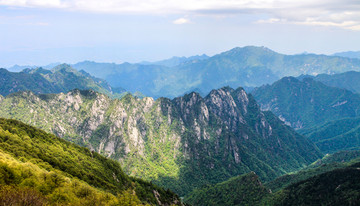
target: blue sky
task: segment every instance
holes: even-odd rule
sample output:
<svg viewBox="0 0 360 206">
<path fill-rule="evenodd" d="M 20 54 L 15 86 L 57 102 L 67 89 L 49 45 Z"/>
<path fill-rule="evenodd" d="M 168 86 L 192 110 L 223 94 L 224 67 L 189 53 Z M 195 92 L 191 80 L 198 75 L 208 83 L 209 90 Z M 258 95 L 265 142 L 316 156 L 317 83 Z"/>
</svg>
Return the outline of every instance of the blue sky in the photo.
<svg viewBox="0 0 360 206">
<path fill-rule="evenodd" d="M 306 0 L 302 1 L 284 0 L 131 0 L 0 0 L 0 67 L 8 67 L 15 64 L 24 65 L 44 65 L 54 62 L 74 63 L 85 60 L 91 60 L 101 62 L 126 62 L 153 61 L 178 56 L 189 56 L 199 54 L 213 55 L 230 49 L 234 47 L 251 45 L 264 46 L 281 53 L 290 54 L 301 53 L 305 51 L 313 53 L 330 54 L 341 51 L 360 51 L 360 0 Z"/>
</svg>

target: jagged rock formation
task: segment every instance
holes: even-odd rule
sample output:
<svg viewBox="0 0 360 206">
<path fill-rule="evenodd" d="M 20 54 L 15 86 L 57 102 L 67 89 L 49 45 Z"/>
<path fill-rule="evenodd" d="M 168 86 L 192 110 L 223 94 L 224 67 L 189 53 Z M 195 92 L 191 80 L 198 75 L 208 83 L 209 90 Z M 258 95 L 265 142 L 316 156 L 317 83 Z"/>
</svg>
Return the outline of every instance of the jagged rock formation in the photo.
<svg viewBox="0 0 360 206">
<path fill-rule="evenodd" d="M 309 141 L 286 126 L 270 112 L 262 112 L 252 96 L 247 94 L 242 88 L 236 90 L 226 87 L 213 91 L 203 99 L 198 93 L 191 93 L 175 99 L 160 98 L 155 101 L 148 97 L 140 99 L 127 95 L 120 99 L 112 99 L 107 96 L 90 90 L 86 91 L 75 90 L 65 93 L 46 95 L 36 95 L 30 92 L 22 92 L 10 95 L 0 100 L 0 117 L 15 118 L 53 133 L 63 138 L 88 147 L 104 155 L 120 161 L 127 173 L 136 176 L 146 178 L 171 189 L 182 195 L 186 194 L 194 188 L 209 183 L 214 184 L 225 180 L 231 177 L 253 171 L 263 180 L 270 180 L 282 174 L 298 169 L 315 160 L 321 156 L 319 150 Z"/>
</svg>

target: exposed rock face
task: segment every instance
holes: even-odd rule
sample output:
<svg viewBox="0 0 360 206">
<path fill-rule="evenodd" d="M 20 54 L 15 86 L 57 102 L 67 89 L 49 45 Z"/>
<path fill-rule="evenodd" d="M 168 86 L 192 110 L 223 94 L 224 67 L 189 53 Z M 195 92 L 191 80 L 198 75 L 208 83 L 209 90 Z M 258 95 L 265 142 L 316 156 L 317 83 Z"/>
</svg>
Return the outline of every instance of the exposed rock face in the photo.
<svg viewBox="0 0 360 206">
<path fill-rule="evenodd" d="M 213 91 L 203 99 L 198 93 L 192 93 L 173 99 L 160 98 L 155 101 L 151 98 L 138 99 L 128 95 L 119 100 L 113 100 L 104 95 L 91 91 L 84 91 L 74 90 L 65 94 L 47 95 L 35 95 L 29 92 L 24 92 L 11 95 L 0 101 L 0 116 L 8 118 L 15 118 L 54 133 L 61 137 L 89 147 L 89 148 L 121 162 L 126 172 L 139 177 L 146 177 L 172 189 L 182 195 L 203 184 L 220 182 L 230 177 L 251 171 L 255 171 L 259 176 L 265 180 L 271 179 L 288 171 L 296 169 L 318 158 L 320 154 L 315 146 L 286 126 L 277 118 L 269 112 L 262 112 L 251 95 L 246 94 L 243 89 L 222 88 Z"/>
</svg>

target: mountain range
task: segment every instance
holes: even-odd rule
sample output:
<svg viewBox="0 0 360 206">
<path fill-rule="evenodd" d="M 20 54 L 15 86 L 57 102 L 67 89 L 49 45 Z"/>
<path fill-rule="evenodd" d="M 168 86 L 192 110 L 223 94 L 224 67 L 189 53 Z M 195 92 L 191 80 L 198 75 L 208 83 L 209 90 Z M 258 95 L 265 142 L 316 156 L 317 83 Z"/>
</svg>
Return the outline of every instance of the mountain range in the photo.
<svg viewBox="0 0 360 206">
<path fill-rule="evenodd" d="M 160 98 L 155 101 L 151 98 L 147 97 L 139 99 L 129 94 L 120 99 L 112 99 L 105 95 L 91 90 L 74 90 L 67 93 L 37 95 L 31 92 L 19 92 L 0 98 L 0 116 L 17 119 L 52 133 L 58 136 L 89 148 L 111 158 L 119 161 L 128 174 L 150 180 L 160 185 L 171 189 L 181 196 L 190 192 L 201 185 L 217 183 L 234 176 L 254 171 L 259 175 L 262 180 L 268 181 L 278 176 L 301 168 L 314 161 L 322 155 L 314 144 L 284 124 L 270 112 L 262 112 L 253 97 L 249 95 L 241 88 L 233 89 L 227 87 L 211 91 L 205 98 L 194 92 L 174 99 Z"/>
<path fill-rule="evenodd" d="M 213 89 L 228 86 L 235 88 L 240 86 L 245 87 L 254 87 L 273 82 L 285 76 L 298 76 L 304 74 L 311 74 L 311 75 L 323 73 L 330 74 L 348 71 L 360 71 L 360 59 L 353 59 L 342 57 L 310 54 L 288 55 L 280 54 L 264 47 L 259 47 L 249 46 L 240 48 L 238 47 L 222 53 L 206 58 L 201 58 L 191 61 L 186 61 L 175 66 L 171 66 L 164 64 L 135 64 L 125 63 L 121 64 L 99 63 L 86 61 L 71 65 L 76 69 L 86 71 L 92 75 L 106 80 L 112 87 L 121 87 L 131 92 L 141 91 L 145 96 L 158 97 L 176 97 L 192 91 L 198 91 L 203 97 Z"/>
<path fill-rule="evenodd" d="M 83 70 L 93 76 L 107 81 L 114 88 L 123 88 L 127 91 L 133 93 L 137 92 L 154 98 L 165 97 L 173 98 L 194 91 L 206 96 L 211 90 L 225 86 L 251 88 L 272 83 L 283 77 L 288 76 L 327 74 L 335 74 L 350 71 L 360 71 L 360 59 L 337 56 L 331 56 L 311 54 L 306 53 L 294 55 L 287 55 L 281 54 L 264 47 L 246 46 L 248 47 L 237 47 L 232 49 L 210 57 L 206 55 L 200 55 L 188 57 L 174 57 L 164 60 L 155 62 L 125 63 L 121 64 L 109 63 L 100 63 L 89 61 L 80 62 L 72 65 L 71 66 L 79 71 Z M 16 71 L 27 68 L 26 66 L 15 66 L 8 69 L 11 71 Z M 52 69 L 56 64 L 51 64 L 43 67 L 47 69 Z"/>
<path fill-rule="evenodd" d="M 137 178 L 127 176 L 122 170 L 118 162 L 106 158 L 95 152 L 66 141 L 60 138 L 15 120 L 11 120 L 0 118 L 0 203 L 6 205 L 28 204 L 33 205 L 55 205 L 59 204 L 84 205 L 183 205 L 178 196 L 153 184 Z M 301 205 L 305 202 L 309 205 L 321 204 L 330 205 L 359 205 L 359 181 L 360 151 L 344 151 L 323 157 L 300 171 L 289 175 L 287 174 L 265 184 L 261 183 L 259 176 L 254 172 L 231 178 L 223 182 L 213 185 L 207 185 L 193 191 L 185 198 L 186 202 L 195 205 Z"/>
<path fill-rule="evenodd" d="M 86 61 L 72 65 L 62 64 L 56 66 L 27 68 L 19 66 L 15 68 L 22 72 L 10 72 L 5 69 L 0 70 L 0 204 L 8 205 L 17 204 L 44 205 L 123 205 L 183 205 L 187 203 L 198 205 L 353 205 L 359 204 L 360 130 L 360 86 L 360 59 L 310 54 L 283 55 L 266 48 L 249 46 L 232 50 L 213 56 L 174 57 L 163 61 L 119 64 L 98 63 Z"/>
</svg>

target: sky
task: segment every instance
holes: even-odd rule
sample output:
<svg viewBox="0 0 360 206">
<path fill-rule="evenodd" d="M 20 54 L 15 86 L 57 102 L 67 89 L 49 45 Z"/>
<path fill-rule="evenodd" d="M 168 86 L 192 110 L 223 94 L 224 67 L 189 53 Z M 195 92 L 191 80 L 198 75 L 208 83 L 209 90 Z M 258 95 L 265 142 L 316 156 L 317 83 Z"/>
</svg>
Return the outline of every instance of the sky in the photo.
<svg viewBox="0 0 360 206">
<path fill-rule="evenodd" d="M 206 54 L 211 56 L 233 48 L 251 45 L 267 47 L 277 52 L 285 54 L 294 54 L 306 52 L 321 54 L 330 54 L 343 51 L 360 51 L 360 0 L 197 0 L 0 0 L 0 67 L 9 67 L 13 65 L 44 65 L 56 62 L 67 63 L 74 63 L 86 60 L 117 63 L 128 62 L 155 61 L 169 58 L 173 56 L 188 56 Z"/>
</svg>

